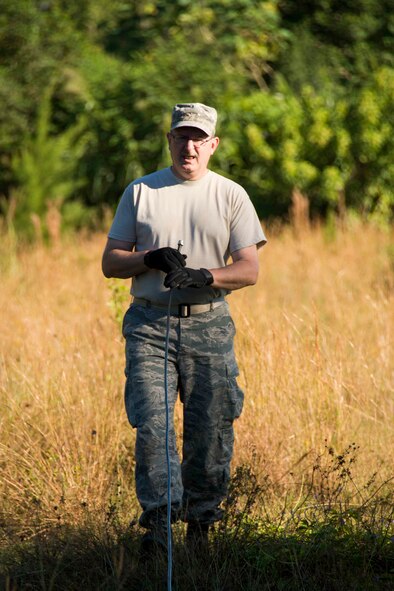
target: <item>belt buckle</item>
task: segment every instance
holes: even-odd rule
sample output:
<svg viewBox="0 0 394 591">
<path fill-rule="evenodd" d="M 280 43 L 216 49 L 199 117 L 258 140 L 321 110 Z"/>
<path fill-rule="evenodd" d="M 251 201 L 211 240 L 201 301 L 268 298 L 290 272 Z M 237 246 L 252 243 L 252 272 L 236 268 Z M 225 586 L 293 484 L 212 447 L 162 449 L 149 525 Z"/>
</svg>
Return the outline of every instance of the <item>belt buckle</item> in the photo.
<svg viewBox="0 0 394 591">
<path fill-rule="evenodd" d="M 190 311 L 190 305 L 188 304 L 179 304 L 178 307 L 179 313 L 179 317 L 183 318 L 187 318 L 190 317 L 191 312 Z"/>
</svg>

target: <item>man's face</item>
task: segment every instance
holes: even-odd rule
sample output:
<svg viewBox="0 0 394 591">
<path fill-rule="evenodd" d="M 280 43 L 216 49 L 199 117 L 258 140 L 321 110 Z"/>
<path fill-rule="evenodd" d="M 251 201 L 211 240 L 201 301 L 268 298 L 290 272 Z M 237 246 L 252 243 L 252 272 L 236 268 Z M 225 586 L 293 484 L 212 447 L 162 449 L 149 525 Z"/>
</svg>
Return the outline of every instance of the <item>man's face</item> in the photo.
<svg viewBox="0 0 394 591">
<path fill-rule="evenodd" d="M 205 175 L 211 155 L 214 153 L 219 143 L 219 137 L 210 137 L 204 132 L 194 127 L 180 127 L 167 134 L 171 156 L 173 164 L 172 168 L 175 175 L 184 180 L 196 180 Z M 197 142 L 194 145 L 193 141 Z"/>
</svg>

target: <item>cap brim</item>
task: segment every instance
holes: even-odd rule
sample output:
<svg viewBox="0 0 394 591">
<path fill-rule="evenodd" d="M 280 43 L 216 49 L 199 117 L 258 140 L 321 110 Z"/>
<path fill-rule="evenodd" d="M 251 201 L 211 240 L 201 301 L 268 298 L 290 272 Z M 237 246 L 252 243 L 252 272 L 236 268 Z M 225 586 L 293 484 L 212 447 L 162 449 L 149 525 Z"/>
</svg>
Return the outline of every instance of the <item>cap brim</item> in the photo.
<svg viewBox="0 0 394 591">
<path fill-rule="evenodd" d="M 213 130 L 207 126 L 205 126 L 196 122 L 190 121 L 180 121 L 173 126 L 172 125 L 171 130 L 182 127 L 191 127 L 199 129 L 205 133 L 209 136 L 214 136 L 215 134 L 215 130 L 211 131 Z"/>
</svg>

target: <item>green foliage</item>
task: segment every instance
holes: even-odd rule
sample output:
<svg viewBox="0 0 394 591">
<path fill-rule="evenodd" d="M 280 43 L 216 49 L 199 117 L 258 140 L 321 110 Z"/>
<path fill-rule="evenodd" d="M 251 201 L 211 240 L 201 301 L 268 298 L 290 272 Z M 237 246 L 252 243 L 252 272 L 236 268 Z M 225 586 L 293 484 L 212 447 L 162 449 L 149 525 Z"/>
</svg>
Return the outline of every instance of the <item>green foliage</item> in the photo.
<svg viewBox="0 0 394 591">
<path fill-rule="evenodd" d="M 372 71 L 383 64 L 394 67 L 394 51 L 393 18 L 391 0 L 347 0 L 340 2 L 336 0 L 302 0 L 295 3 L 290 0 L 284 0 L 279 4 L 284 23 L 293 34 L 293 42 L 288 54 L 283 56 L 284 72 L 287 78 L 294 82 L 305 80 L 305 76 L 312 77 L 318 72 L 322 73 L 322 65 L 328 76 L 334 77 L 335 81 L 347 85 L 358 84 L 360 80 L 367 81 Z M 298 58 L 297 69 L 292 69 L 293 59 L 298 54 Z M 320 82 L 318 77 L 314 83 Z"/>
<path fill-rule="evenodd" d="M 89 194 L 84 193 L 85 201 L 90 205 L 97 205 L 107 200 L 114 204 L 118 199 L 119 193 L 126 184 L 127 180 L 144 173 L 144 168 L 139 164 L 138 143 L 134 137 L 136 124 L 135 119 L 132 114 L 132 105 L 129 80 L 130 74 L 130 66 L 106 54 L 98 48 L 91 48 L 85 50 L 78 67 L 69 72 L 68 83 L 73 92 L 72 96 L 78 101 L 78 113 L 83 113 L 86 123 L 86 151 L 79 165 L 81 175 L 87 179 Z"/>
<path fill-rule="evenodd" d="M 393 130 L 394 116 L 393 112 L 394 96 L 394 69 L 382 67 L 372 74 L 369 81 L 353 98 L 349 114 L 349 126 L 352 139 L 351 150 L 354 162 L 352 176 L 349 180 L 348 187 L 351 200 L 350 204 L 356 209 L 359 204 L 356 198 L 357 194 L 363 194 L 362 208 L 378 220 L 385 220 L 390 219 L 394 212 L 394 165 L 392 155 L 394 151 L 394 137 Z"/>
<path fill-rule="evenodd" d="M 80 200 L 74 199 L 65 202 L 61 209 L 61 226 L 63 231 L 68 232 L 81 231 L 85 229 L 92 230 L 96 230 L 99 226 L 99 213 L 96 208 L 88 206 Z"/>
<path fill-rule="evenodd" d="M 343 127 L 346 110 L 344 103 L 340 101 L 334 103 L 318 94 L 310 87 L 304 87 L 302 95 L 298 96 L 290 90 L 285 81 L 279 79 L 274 91 L 270 93 L 255 92 L 233 104 L 234 113 L 230 114 L 228 135 L 232 138 L 231 144 L 226 144 L 222 154 L 218 153 L 219 168 L 246 186 L 261 216 L 285 215 L 290 206 L 292 193 L 295 188 L 308 196 L 315 211 L 321 211 L 322 205 L 337 206 L 340 193 L 343 189 L 347 164 L 346 159 L 349 140 L 347 132 Z M 345 156 L 340 160 L 341 152 Z"/>
<path fill-rule="evenodd" d="M 112 312 L 115 320 L 119 326 L 121 328 L 125 312 L 126 312 L 128 303 L 130 303 L 130 292 L 128 284 L 126 284 L 124 280 L 114 279 L 108 279 L 108 285 L 111 295 L 108 305 Z"/>
<path fill-rule="evenodd" d="M 59 76 L 62 69 L 76 54 L 81 41 L 81 36 L 76 23 L 72 6 L 76 6 L 76 2 L 65 3 L 53 0 L 49 2 L 32 2 L 28 0 L 17 0 L 11 3 L 6 0 L 0 0 L 0 94 L 3 109 L 0 118 L 0 193 L 8 195 L 18 182 L 13 174 L 11 163 L 13 156 L 26 136 L 35 128 L 37 115 L 44 90 Z M 79 7 L 79 14 L 83 14 L 83 7 Z"/>
<path fill-rule="evenodd" d="M 26 137 L 20 149 L 14 156 L 12 160 L 12 168 L 19 185 L 19 199 L 16 209 L 14 222 L 17 228 L 28 225 L 31 214 L 35 214 L 42 219 L 51 201 L 56 203 L 59 208 L 81 186 L 82 180 L 76 177 L 76 169 L 78 160 L 83 153 L 85 142 L 83 131 L 84 123 L 82 122 L 56 135 L 51 135 L 51 106 L 50 101 L 53 89 L 49 88 L 45 93 L 40 106 L 35 134 Z"/>
<path fill-rule="evenodd" d="M 165 134 L 169 127 L 171 107 L 177 102 L 193 100 L 215 105 L 220 113 L 218 130 L 222 140 L 212 164 L 215 169 L 246 186 L 261 216 L 287 216 L 295 190 L 309 198 L 312 215 L 325 216 L 349 208 L 383 222 L 392 220 L 394 171 L 390 156 L 393 150 L 393 20 L 388 1 L 321 0 L 294 2 L 274 0 L 203 0 L 199 2 L 154 0 L 147 2 L 115 0 L 109 5 L 102 0 L 55 0 L 40 3 L 18 0 L 12 3 L 0 0 L 0 97 L 4 107 L 0 116 L 0 192 L 8 201 L 14 194 L 24 195 L 17 212 L 27 220 L 32 212 L 43 217 L 47 202 L 60 199 L 67 225 L 93 223 L 93 209 L 99 212 L 105 203 L 114 206 L 128 181 L 170 163 Z"/>
</svg>

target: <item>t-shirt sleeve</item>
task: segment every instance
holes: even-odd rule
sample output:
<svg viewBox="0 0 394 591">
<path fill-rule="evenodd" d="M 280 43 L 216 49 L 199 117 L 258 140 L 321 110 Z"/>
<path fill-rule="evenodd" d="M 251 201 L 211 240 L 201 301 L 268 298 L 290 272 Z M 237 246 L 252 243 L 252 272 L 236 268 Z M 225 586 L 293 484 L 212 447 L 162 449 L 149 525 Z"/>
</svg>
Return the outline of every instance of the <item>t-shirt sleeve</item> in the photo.
<svg viewBox="0 0 394 591">
<path fill-rule="evenodd" d="M 133 195 L 134 189 L 133 185 L 131 183 L 125 190 L 119 202 L 108 236 L 109 238 L 136 243 L 136 219 Z"/>
<path fill-rule="evenodd" d="M 230 240 L 229 247 L 230 253 L 256 244 L 258 248 L 262 247 L 267 241 L 256 211 L 247 193 L 240 186 L 234 196 L 231 221 L 230 226 Z"/>
</svg>

